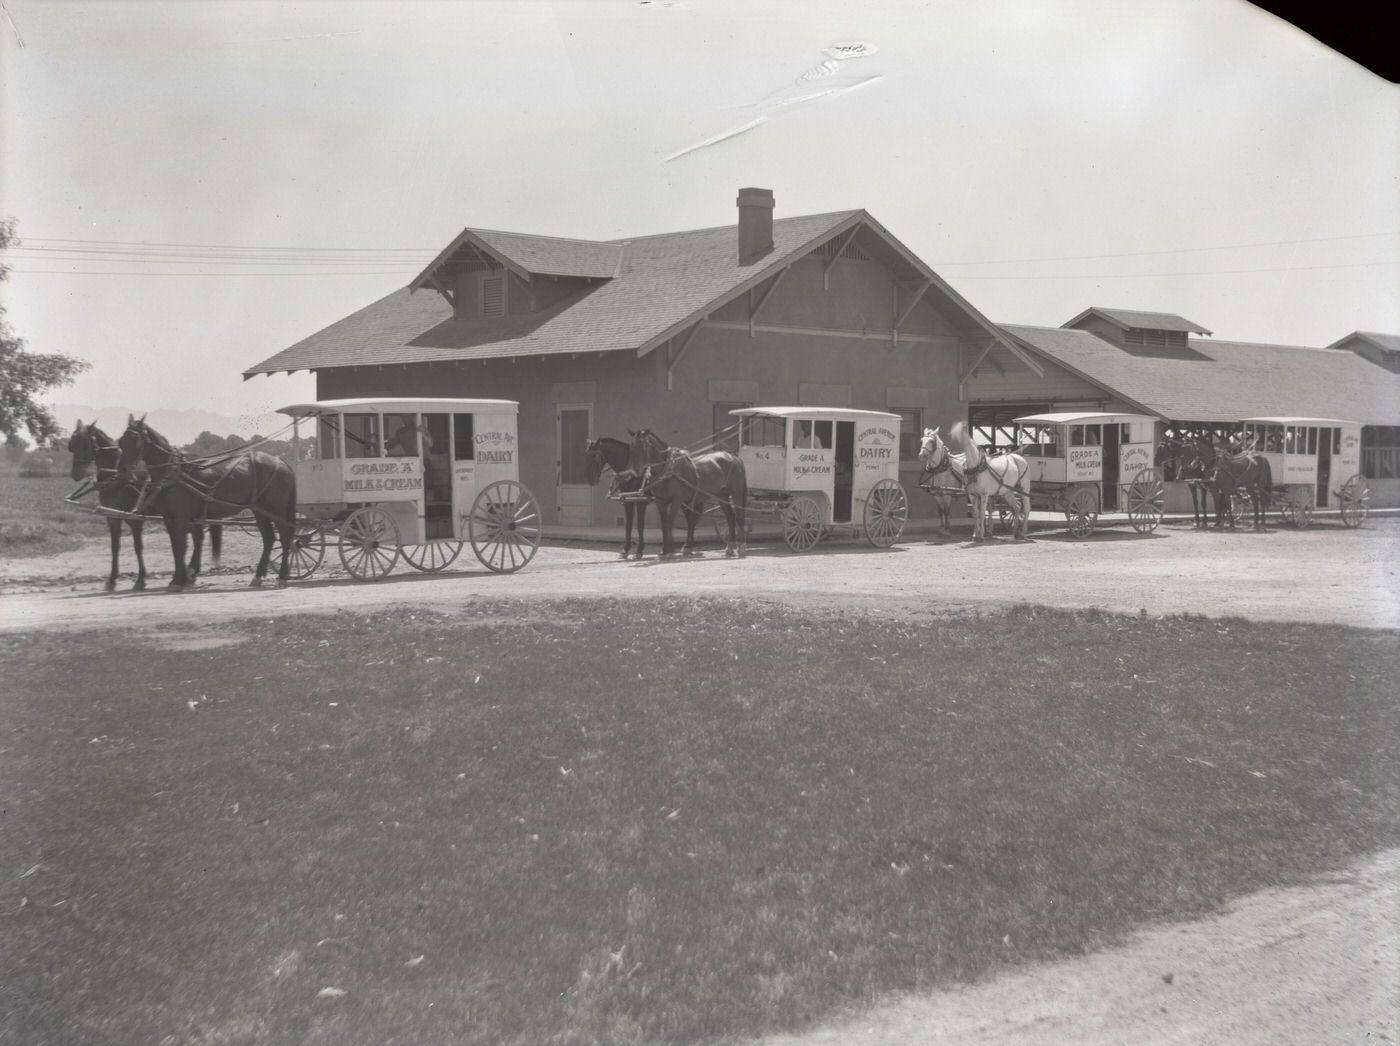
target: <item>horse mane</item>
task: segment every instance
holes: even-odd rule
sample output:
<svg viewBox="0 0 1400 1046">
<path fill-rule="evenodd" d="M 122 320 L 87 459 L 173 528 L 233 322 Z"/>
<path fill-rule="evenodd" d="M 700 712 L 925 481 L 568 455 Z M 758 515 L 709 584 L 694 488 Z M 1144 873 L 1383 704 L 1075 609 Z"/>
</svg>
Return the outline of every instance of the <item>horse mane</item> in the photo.
<svg viewBox="0 0 1400 1046">
<path fill-rule="evenodd" d="M 950 428 L 950 439 L 957 441 L 962 447 L 965 460 L 965 471 L 975 471 L 982 460 L 982 451 L 969 436 L 965 422 L 957 421 Z"/>
</svg>

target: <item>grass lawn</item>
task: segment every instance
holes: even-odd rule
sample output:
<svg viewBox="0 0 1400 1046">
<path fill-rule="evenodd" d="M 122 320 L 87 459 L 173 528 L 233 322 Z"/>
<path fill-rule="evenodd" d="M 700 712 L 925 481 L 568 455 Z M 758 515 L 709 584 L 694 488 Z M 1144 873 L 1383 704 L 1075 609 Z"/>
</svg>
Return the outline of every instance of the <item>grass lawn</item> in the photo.
<svg viewBox="0 0 1400 1046">
<path fill-rule="evenodd" d="M 91 512 L 65 504 L 63 499 L 78 489 L 79 483 L 66 476 L 52 477 L 21 477 L 13 467 L 0 468 L 0 557 L 13 558 L 61 553 L 80 547 L 96 537 L 106 539 L 107 524 Z M 85 504 L 95 505 L 96 497 L 89 497 Z"/>
<path fill-rule="evenodd" d="M 589 600 L 433 614 L 283 618 L 243 622 L 239 645 L 162 647 L 149 634 L 1 637 L 0 766 L 5 862 L 0 891 L 0 1040 L 20 1042 L 541 1044 L 688 1043 L 803 1026 L 890 993 L 974 980 L 1009 966 L 1099 949 L 1146 922 L 1194 916 L 1254 888 L 1301 881 L 1400 840 L 1400 643 L 1394 633 L 1189 618 L 1154 620 L 1023 608 L 977 619 L 912 622 L 855 614 L 815 619 L 735 602 Z"/>
</svg>

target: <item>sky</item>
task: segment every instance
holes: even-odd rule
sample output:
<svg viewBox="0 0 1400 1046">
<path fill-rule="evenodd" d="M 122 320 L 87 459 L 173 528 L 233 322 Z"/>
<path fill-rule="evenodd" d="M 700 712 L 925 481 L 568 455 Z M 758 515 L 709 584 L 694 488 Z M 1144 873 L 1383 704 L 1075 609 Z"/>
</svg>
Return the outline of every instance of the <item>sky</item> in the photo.
<svg viewBox="0 0 1400 1046">
<path fill-rule="evenodd" d="M 3 0 L 0 33 L 0 215 L 16 218 L 21 245 L 8 253 L 7 319 L 33 351 L 76 355 L 92 368 L 48 400 L 137 409 L 197 409 L 252 418 L 315 394 L 308 374 L 242 379 L 241 371 L 407 283 L 466 226 L 597 240 L 733 224 L 739 187 L 771 188 L 779 217 L 863 208 L 993 322 L 1059 326 L 1090 306 L 1177 312 L 1224 339 L 1324 346 L 1358 329 L 1400 334 L 1400 88 L 1245 0 L 844 0 L 288 0 Z"/>
</svg>

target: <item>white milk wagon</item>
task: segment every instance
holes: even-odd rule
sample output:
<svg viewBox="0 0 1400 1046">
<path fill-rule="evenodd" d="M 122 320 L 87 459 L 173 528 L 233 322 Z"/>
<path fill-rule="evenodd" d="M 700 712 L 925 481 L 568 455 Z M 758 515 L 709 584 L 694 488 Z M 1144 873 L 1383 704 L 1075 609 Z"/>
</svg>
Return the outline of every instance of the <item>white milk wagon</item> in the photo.
<svg viewBox="0 0 1400 1046">
<path fill-rule="evenodd" d="M 294 440 L 315 436 L 314 456 L 295 463 L 299 518 L 292 574 L 299 579 L 309 576 L 324 558 L 327 530 L 338 536 L 339 555 L 348 573 L 359 579 L 381 578 L 394 567 L 400 555 L 416 569 L 434 573 L 452 564 L 468 541 L 481 564 L 495 572 L 513 572 L 528 564 L 541 542 L 540 511 L 536 499 L 518 480 L 517 402 L 505 400 L 473 399 L 366 398 L 293 404 L 279 409 L 294 419 Z M 309 422 L 313 432 L 300 431 Z"/>
<path fill-rule="evenodd" d="M 1063 511 L 1073 537 L 1087 537 L 1106 514 L 1123 515 L 1139 534 L 1154 531 L 1160 523 L 1164 513 L 1165 489 L 1162 473 L 1154 467 L 1155 417 L 1135 414 L 1074 412 L 1031 415 L 1016 418 L 1016 444 L 1030 466 L 1032 510 Z"/>
<path fill-rule="evenodd" d="M 1246 451 L 1259 454 L 1269 462 L 1272 475 L 1272 498 L 1279 507 L 1282 520 L 1301 528 L 1309 525 L 1315 509 L 1337 506 L 1344 525 L 1358 528 L 1369 512 L 1369 490 L 1365 476 L 1360 473 L 1361 423 L 1335 419 L 1300 417 L 1256 417 L 1242 421 L 1243 446 Z M 1244 499 L 1232 499 L 1232 513 L 1237 502 L 1247 505 Z M 1334 477 L 1348 477 L 1336 488 Z"/>
<path fill-rule="evenodd" d="M 875 547 L 889 547 L 900 538 L 908 517 L 908 501 L 899 480 L 899 414 L 846 408 L 773 406 L 746 408 L 729 412 L 739 419 L 739 454 L 747 475 L 749 513 L 771 513 L 780 517 L 787 546 L 798 553 L 812 549 L 822 537 L 843 526 L 862 533 Z"/>
</svg>

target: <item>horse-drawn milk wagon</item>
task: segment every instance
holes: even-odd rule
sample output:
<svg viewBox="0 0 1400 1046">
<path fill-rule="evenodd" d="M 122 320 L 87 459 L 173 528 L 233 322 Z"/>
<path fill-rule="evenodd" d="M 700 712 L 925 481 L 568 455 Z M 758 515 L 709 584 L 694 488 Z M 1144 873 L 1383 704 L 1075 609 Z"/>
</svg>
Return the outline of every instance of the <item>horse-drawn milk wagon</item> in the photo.
<svg viewBox="0 0 1400 1046">
<path fill-rule="evenodd" d="M 746 472 L 749 494 L 748 511 L 777 515 L 782 521 L 784 539 L 791 550 L 800 552 L 812 549 L 822 537 L 841 527 L 863 534 L 875 547 L 890 547 L 900 538 L 908 517 L 908 501 L 899 480 L 899 414 L 833 407 L 773 406 L 746 408 L 729 412 L 739 419 L 739 455 Z"/>
<path fill-rule="evenodd" d="M 1310 524 L 1315 509 L 1338 507 L 1343 524 L 1349 527 L 1359 527 L 1369 512 L 1369 490 L 1366 479 L 1360 472 L 1360 423 L 1336 419 L 1301 417 L 1255 417 L 1242 421 L 1243 448 L 1268 460 L 1274 481 L 1270 492 L 1284 522 L 1303 528 Z M 1349 477 L 1334 488 L 1334 477 Z"/>
<path fill-rule="evenodd" d="M 1031 414 L 1015 419 L 1017 444 L 1031 471 L 1031 509 L 1064 512 L 1071 535 L 1085 538 L 1110 514 L 1123 515 L 1135 530 L 1144 534 L 1156 529 L 1164 515 L 1165 489 L 1162 473 L 1154 466 L 1154 417 L 1123 413 L 1072 413 Z"/>
<path fill-rule="evenodd" d="M 517 403 L 509 400 L 384 398 L 333 400 L 289 405 L 279 410 L 294 419 L 294 441 L 302 439 L 301 425 L 310 422 L 316 442 L 312 456 L 295 464 L 299 515 L 292 571 L 296 578 L 308 577 L 324 558 L 327 531 L 337 536 L 340 559 L 350 575 L 363 580 L 381 577 L 391 571 L 400 555 L 418 571 L 437 572 L 452 564 L 468 541 L 479 561 L 493 572 L 513 572 L 528 564 L 542 539 L 538 502 L 518 478 Z"/>
</svg>

